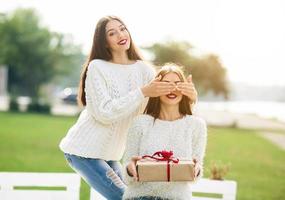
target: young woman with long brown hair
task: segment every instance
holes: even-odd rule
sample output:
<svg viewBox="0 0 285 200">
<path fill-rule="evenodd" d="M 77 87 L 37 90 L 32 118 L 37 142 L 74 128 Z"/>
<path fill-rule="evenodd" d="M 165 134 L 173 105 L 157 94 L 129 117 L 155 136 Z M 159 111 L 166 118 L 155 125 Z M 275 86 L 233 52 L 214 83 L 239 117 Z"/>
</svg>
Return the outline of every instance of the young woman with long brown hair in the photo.
<svg viewBox="0 0 285 200">
<path fill-rule="evenodd" d="M 175 85 L 171 83 L 160 82 L 158 79 L 154 79 L 155 72 L 153 68 L 143 62 L 133 42 L 130 34 L 125 24 L 118 17 L 110 16 L 102 18 L 97 24 L 94 35 L 92 48 L 88 59 L 82 70 L 78 96 L 78 102 L 86 108 L 81 113 L 77 121 L 69 130 L 67 134 L 61 141 L 60 146 L 70 166 L 92 187 L 108 199 L 114 200 L 121 199 L 124 191 L 126 187 L 121 177 L 120 160 L 124 152 L 127 134 L 127 130 L 134 117 L 143 111 L 143 104 L 147 99 L 147 97 L 154 97 L 168 94 L 175 89 Z M 194 101 L 198 95 L 193 84 L 190 82 L 183 85 L 180 89 Z"/>
<path fill-rule="evenodd" d="M 169 150 L 173 151 L 175 157 L 184 158 L 191 160 L 193 159 L 195 164 L 195 174 L 196 178 L 200 178 L 203 174 L 202 167 L 206 144 L 207 128 L 204 120 L 198 117 L 192 115 L 191 107 L 189 104 L 189 97 L 183 95 L 179 89 L 177 89 L 169 94 L 158 97 L 150 97 L 147 105 L 143 114 L 136 117 L 129 131 L 126 150 L 123 160 L 124 168 L 124 178 L 128 186 L 124 194 L 123 199 L 130 200 L 191 200 L 191 186 L 189 182 L 137 182 L 138 178 L 136 168 L 136 162 L 141 159 L 143 155 L 151 155 L 156 152 L 164 150 Z M 182 72 L 175 64 L 170 64 L 165 66 L 158 72 L 157 76 L 163 82 L 172 83 L 178 85 L 187 82 Z"/>
</svg>

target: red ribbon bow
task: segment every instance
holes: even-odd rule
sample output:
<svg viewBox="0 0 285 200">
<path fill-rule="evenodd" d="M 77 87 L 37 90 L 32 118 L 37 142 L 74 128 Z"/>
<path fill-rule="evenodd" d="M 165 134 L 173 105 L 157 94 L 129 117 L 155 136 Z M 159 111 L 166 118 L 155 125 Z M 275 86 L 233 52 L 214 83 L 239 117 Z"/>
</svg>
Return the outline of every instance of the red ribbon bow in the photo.
<svg viewBox="0 0 285 200">
<path fill-rule="evenodd" d="M 152 156 L 148 155 L 145 155 L 141 158 L 150 158 L 154 159 L 158 161 L 167 161 L 167 180 L 170 181 L 170 164 L 168 164 L 172 161 L 174 163 L 178 163 L 180 159 L 173 157 L 173 151 L 169 151 L 163 150 L 164 151 L 159 151 L 154 153 Z"/>
</svg>

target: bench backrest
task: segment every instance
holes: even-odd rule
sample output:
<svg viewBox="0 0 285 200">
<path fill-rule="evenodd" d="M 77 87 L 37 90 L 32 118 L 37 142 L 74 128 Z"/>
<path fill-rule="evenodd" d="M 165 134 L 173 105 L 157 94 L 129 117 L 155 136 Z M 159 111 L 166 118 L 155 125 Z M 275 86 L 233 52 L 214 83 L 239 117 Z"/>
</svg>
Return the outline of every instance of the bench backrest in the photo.
<svg viewBox="0 0 285 200">
<path fill-rule="evenodd" d="M 0 199 L 3 200 L 40 200 L 79 200 L 80 188 L 80 178 L 78 174 L 72 173 L 34 173 L 12 172 L 0 172 Z M 17 188 L 14 187 L 21 187 Z"/>
<path fill-rule="evenodd" d="M 208 194 L 218 194 L 219 196 L 222 195 L 222 198 L 210 197 L 199 197 L 192 194 L 193 196 L 192 200 L 212 200 L 216 199 L 229 200 L 235 200 L 236 198 L 237 183 L 234 181 L 223 180 L 223 181 L 216 180 L 204 179 L 203 178 L 201 179 L 192 185 L 192 192 Z"/>
<path fill-rule="evenodd" d="M 235 181 L 221 181 L 206 179 L 203 178 L 198 181 L 192 185 L 192 192 L 196 193 L 209 194 L 217 194 L 222 196 L 222 198 L 210 197 L 202 197 L 202 194 L 200 197 L 198 196 L 193 195 L 192 200 L 235 200 L 236 198 L 236 191 L 237 185 Z M 107 200 L 103 196 L 93 189 L 91 188 L 90 200 Z"/>
</svg>

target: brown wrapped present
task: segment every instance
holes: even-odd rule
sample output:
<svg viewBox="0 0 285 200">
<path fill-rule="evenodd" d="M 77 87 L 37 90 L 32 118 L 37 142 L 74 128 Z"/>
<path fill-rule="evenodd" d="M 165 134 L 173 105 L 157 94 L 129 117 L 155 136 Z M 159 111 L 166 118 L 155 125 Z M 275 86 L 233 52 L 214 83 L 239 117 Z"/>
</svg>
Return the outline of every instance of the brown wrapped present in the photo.
<svg viewBox="0 0 285 200">
<path fill-rule="evenodd" d="M 190 160 L 183 160 L 173 159 L 173 157 L 167 158 L 158 158 L 154 156 L 144 156 L 142 160 L 137 161 L 137 169 L 138 177 L 140 182 L 156 182 L 179 181 L 193 181 L 195 180 L 194 175 L 194 163 Z M 172 151 L 171 154 L 172 156 Z"/>
</svg>

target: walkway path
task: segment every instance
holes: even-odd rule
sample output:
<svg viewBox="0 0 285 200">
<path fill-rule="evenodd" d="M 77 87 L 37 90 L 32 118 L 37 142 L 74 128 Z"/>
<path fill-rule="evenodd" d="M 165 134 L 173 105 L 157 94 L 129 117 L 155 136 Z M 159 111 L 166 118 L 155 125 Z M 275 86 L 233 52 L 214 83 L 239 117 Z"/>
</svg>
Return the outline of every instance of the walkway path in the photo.
<svg viewBox="0 0 285 200">
<path fill-rule="evenodd" d="M 265 138 L 267 139 L 282 149 L 285 150 L 285 134 L 281 133 L 265 132 L 260 132 L 260 135 Z"/>
</svg>

